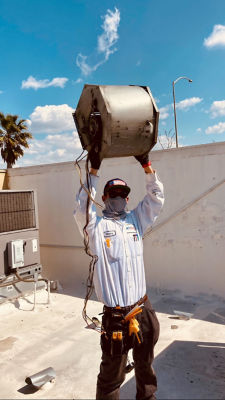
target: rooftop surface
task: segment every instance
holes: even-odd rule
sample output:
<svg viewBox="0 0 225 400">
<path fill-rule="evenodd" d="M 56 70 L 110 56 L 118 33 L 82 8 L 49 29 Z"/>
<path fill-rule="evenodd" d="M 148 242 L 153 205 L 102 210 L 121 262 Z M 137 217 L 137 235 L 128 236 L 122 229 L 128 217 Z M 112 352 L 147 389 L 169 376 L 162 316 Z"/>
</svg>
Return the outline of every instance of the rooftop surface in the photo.
<svg viewBox="0 0 225 400">
<path fill-rule="evenodd" d="M 44 289 L 37 293 L 37 308 L 33 311 L 33 295 L 18 299 L 0 306 L 1 329 L 0 336 L 1 369 L 0 386 L 0 399 L 95 399 L 95 391 L 96 379 L 98 373 L 101 355 L 99 343 L 100 338 L 99 333 L 85 327 L 81 314 L 83 306 L 83 298 L 73 296 L 73 291 L 63 287 L 59 292 L 51 292 L 51 303 L 47 304 L 47 293 Z M 202 294 L 195 296 L 188 296 L 179 292 L 161 291 L 153 289 L 148 292 L 151 301 L 157 313 L 161 327 L 160 339 L 156 346 L 154 367 L 158 377 L 157 399 L 225 399 L 225 300 L 216 296 L 209 296 Z M 32 390 L 25 382 L 25 378 L 49 367 L 53 367 L 56 372 L 55 382 L 46 384 L 39 390 Z M 128 376 L 121 389 L 121 399 L 135 399 L 135 379 L 132 371 Z M 91 300 L 88 304 L 88 315 L 100 318 L 98 314 L 102 311 L 102 306 L 99 302 Z M 183 319 L 173 311 L 194 314 L 190 319 Z"/>
</svg>

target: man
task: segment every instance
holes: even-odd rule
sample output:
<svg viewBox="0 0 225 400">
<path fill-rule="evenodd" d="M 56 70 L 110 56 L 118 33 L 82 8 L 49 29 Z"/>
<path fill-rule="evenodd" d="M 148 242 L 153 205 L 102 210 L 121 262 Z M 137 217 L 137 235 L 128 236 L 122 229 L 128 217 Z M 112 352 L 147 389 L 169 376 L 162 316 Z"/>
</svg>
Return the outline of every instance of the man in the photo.
<svg viewBox="0 0 225 400">
<path fill-rule="evenodd" d="M 94 279 L 95 291 L 99 300 L 104 304 L 103 310 L 101 344 L 102 350 L 102 360 L 97 382 L 97 399 L 119 399 L 119 389 L 125 378 L 125 372 L 128 350 L 133 347 L 133 355 L 137 390 L 136 399 L 155 399 L 154 394 L 157 388 L 157 381 L 152 365 L 154 357 L 154 347 L 159 337 L 159 323 L 155 313 L 147 297 L 143 256 L 143 247 L 142 238 L 145 232 L 155 221 L 164 203 L 163 187 L 151 165 L 148 154 L 135 157 L 143 167 L 146 178 L 146 195 L 133 211 L 126 211 L 130 189 L 124 181 L 118 178 L 107 181 L 102 198 L 105 205 L 103 212 L 103 217 L 98 217 L 92 201 L 89 210 L 89 223 L 87 227 L 91 252 L 99 257 L 95 266 Z M 81 232 L 86 222 L 87 192 L 81 188 L 76 198 L 75 218 Z M 90 174 L 91 180 L 91 196 L 95 197 L 98 178 L 97 174 L 101 163 L 99 158 L 93 150 L 89 155 L 91 164 Z M 136 306 L 143 304 L 142 311 L 136 317 L 139 326 L 136 330 L 137 334 L 129 334 L 129 324 L 124 322 L 124 316 Z"/>
</svg>

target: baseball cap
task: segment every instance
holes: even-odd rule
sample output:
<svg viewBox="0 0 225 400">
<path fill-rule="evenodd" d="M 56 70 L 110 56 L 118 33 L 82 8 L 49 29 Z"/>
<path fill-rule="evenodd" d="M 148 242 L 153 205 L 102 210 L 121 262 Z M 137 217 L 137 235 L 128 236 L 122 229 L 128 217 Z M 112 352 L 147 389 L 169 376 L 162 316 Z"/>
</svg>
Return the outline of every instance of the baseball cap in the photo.
<svg viewBox="0 0 225 400">
<path fill-rule="evenodd" d="M 118 195 L 123 194 L 124 197 L 127 197 L 130 191 L 130 189 L 127 184 L 126 182 L 119 178 L 115 178 L 110 180 L 106 183 L 106 184 L 104 188 L 104 195 L 106 195 L 108 193 L 118 193 Z"/>
</svg>

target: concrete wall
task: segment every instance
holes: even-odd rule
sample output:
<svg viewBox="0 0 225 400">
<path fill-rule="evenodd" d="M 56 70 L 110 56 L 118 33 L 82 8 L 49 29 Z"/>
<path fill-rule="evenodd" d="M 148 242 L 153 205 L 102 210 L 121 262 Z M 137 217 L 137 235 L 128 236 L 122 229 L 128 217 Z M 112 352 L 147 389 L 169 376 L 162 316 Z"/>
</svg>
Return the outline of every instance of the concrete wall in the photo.
<svg viewBox="0 0 225 400">
<path fill-rule="evenodd" d="M 5 189 L 7 189 L 7 184 L 6 179 L 7 181 L 6 174 L 6 170 L 0 170 L 0 190 Z"/>
<path fill-rule="evenodd" d="M 166 200 L 164 208 L 151 233 L 146 235 L 144 241 L 146 273 L 148 286 L 171 289 L 179 289 L 187 293 L 206 292 L 224 296 L 225 278 L 224 268 L 225 261 L 225 142 L 151 152 L 152 163 L 164 184 Z M 63 163 L 21 168 L 15 168 L 9 171 L 9 181 L 10 189 L 37 189 L 39 212 L 41 252 L 42 261 L 46 274 L 52 279 L 58 279 L 63 283 L 80 289 L 87 276 L 89 260 L 82 249 L 82 239 L 78 231 L 72 215 L 75 194 L 79 187 L 79 179 L 73 163 Z M 133 208 L 145 194 L 144 173 L 134 158 L 104 160 L 101 169 L 98 200 L 100 201 L 102 190 L 106 180 L 118 176 L 126 180 L 132 189 L 130 197 L 130 208 Z"/>
</svg>

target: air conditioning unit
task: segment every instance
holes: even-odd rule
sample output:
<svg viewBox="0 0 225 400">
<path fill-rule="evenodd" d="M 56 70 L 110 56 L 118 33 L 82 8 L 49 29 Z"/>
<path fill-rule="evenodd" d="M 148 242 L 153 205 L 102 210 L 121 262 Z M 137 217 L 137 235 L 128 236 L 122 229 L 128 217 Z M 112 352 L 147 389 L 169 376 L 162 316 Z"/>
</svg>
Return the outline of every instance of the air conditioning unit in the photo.
<svg viewBox="0 0 225 400">
<path fill-rule="evenodd" d="M 31 280 L 41 275 L 42 267 L 40 260 L 39 233 L 37 201 L 35 190 L 0 190 L 0 303 L 10 298 L 16 297 L 33 290 L 34 284 L 30 282 L 25 282 L 25 280 Z M 44 282 L 37 282 L 39 288 L 44 286 Z"/>
<path fill-rule="evenodd" d="M 85 85 L 81 95 L 75 112 L 73 115 L 81 143 L 83 149 L 89 151 L 94 143 L 98 143 L 100 150 L 100 158 L 122 157 L 139 155 L 151 150 L 157 142 L 159 116 L 159 112 L 149 87 L 145 86 L 129 85 L 125 86 L 111 85 Z"/>
</svg>

